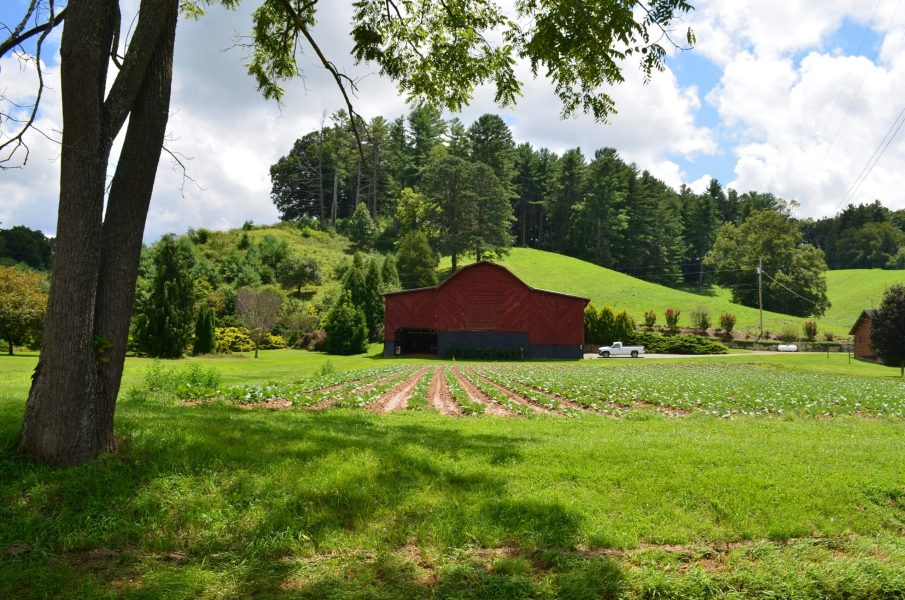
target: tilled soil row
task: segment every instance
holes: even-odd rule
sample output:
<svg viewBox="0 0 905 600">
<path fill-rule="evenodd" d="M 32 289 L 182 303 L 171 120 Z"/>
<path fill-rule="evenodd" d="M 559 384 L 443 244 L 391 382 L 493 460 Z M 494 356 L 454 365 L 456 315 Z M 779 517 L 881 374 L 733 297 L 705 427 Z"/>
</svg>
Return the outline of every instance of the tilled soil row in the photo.
<svg viewBox="0 0 905 600">
<path fill-rule="evenodd" d="M 487 384 L 492 386 L 503 394 L 515 403 L 527 407 L 536 412 L 544 414 L 557 414 L 556 411 L 540 405 L 519 394 L 515 391 L 508 388 L 496 382 L 484 375 L 478 372 L 473 367 L 469 367 L 465 370 Z"/>
<path fill-rule="evenodd" d="M 518 414 L 502 406 L 487 396 L 482 392 L 460 372 L 458 367 L 452 367 L 451 371 L 459 384 L 472 401 L 485 405 L 487 414 L 496 416 L 513 417 Z"/>
<path fill-rule="evenodd" d="M 374 402 L 368 405 L 369 409 L 379 412 L 391 412 L 405 409 L 414 389 L 422 378 L 428 372 L 428 367 L 424 367 L 386 392 Z"/>
<path fill-rule="evenodd" d="M 442 415 L 457 416 L 462 416 L 462 412 L 461 408 L 455 401 L 445 381 L 443 368 L 435 368 L 433 374 L 428 395 L 430 405 L 437 409 Z"/>
<path fill-rule="evenodd" d="M 360 391 L 367 392 L 403 375 L 399 373 L 394 373 L 369 385 L 360 388 Z M 334 398 L 329 398 L 315 404 L 304 407 L 308 410 L 322 410 L 333 406 L 340 398 L 332 397 Z M 338 389 L 344 386 L 339 386 L 332 389 Z"/>
</svg>

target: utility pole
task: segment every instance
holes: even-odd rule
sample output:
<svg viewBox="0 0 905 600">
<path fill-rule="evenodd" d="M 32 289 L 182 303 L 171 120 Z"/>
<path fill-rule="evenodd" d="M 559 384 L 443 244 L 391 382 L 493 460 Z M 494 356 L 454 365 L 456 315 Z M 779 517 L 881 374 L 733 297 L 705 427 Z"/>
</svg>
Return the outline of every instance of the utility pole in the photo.
<svg viewBox="0 0 905 600">
<path fill-rule="evenodd" d="M 760 338 L 763 338 L 764 333 L 763 324 L 763 311 L 762 288 L 762 257 L 761 257 L 757 268 L 758 280 L 759 313 L 760 321 Z"/>
</svg>

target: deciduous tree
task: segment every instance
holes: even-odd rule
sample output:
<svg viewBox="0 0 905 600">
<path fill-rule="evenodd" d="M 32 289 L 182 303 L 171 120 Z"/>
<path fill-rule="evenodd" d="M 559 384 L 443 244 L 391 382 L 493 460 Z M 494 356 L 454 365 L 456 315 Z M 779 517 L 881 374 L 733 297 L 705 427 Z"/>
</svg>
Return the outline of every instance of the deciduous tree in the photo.
<svg viewBox="0 0 905 600">
<path fill-rule="evenodd" d="M 763 264 L 763 308 L 797 316 L 822 315 L 830 304 L 826 293 L 825 264 L 823 252 L 809 244 L 803 244 L 800 226 L 788 216 L 772 210 L 761 210 L 753 213 L 739 226 L 727 222 L 720 230 L 713 247 L 705 259 L 705 264 L 714 267 L 717 284 L 731 289 L 733 300 L 746 306 L 758 306 L 758 265 Z"/>
<path fill-rule="evenodd" d="M 886 365 L 900 367 L 900 376 L 905 378 L 905 284 L 894 284 L 885 291 L 880 307 L 872 321 L 870 331 L 870 339 L 877 355 Z"/>
<path fill-rule="evenodd" d="M 238 290 L 236 302 L 236 311 L 239 321 L 249 332 L 249 336 L 254 341 L 255 358 L 258 358 L 260 345 L 278 322 L 281 314 L 282 296 L 277 290 L 265 288 L 261 289 L 254 289 L 245 287 Z"/>
<path fill-rule="evenodd" d="M 8 355 L 13 355 L 14 345 L 34 341 L 39 341 L 47 305 L 47 286 L 45 278 L 39 273 L 21 270 L 13 267 L 0 267 L 0 338 L 8 343 Z"/>
</svg>

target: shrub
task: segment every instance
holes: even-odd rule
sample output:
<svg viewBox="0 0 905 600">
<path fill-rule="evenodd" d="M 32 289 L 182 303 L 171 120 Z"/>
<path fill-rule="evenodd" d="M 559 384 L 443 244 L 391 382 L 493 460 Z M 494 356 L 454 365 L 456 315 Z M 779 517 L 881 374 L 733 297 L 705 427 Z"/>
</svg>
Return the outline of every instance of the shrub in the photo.
<svg viewBox="0 0 905 600">
<path fill-rule="evenodd" d="M 652 331 L 656 322 L 657 315 L 653 310 L 649 310 L 644 313 L 644 324 L 648 331 Z"/>
<path fill-rule="evenodd" d="M 825 331 L 823 335 L 824 335 L 824 339 L 828 342 L 833 342 L 835 337 L 833 333 L 829 331 Z"/>
<path fill-rule="evenodd" d="M 723 313 L 720 317 L 719 324 L 720 322 L 720 327 L 723 332 L 725 337 L 728 339 L 730 338 L 736 322 L 736 316 L 731 313 Z"/>
<path fill-rule="evenodd" d="M 294 348 L 312 351 L 321 351 L 325 350 L 326 332 L 322 329 L 317 330 L 305 333 L 300 336 L 293 345 Z"/>
<path fill-rule="evenodd" d="M 694 335 L 664 335 L 653 332 L 637 332 L 632 343 L 644 346 L 645 352 L 652 353 L 681 354 L 724 354 L 728 351 L 724 345 L 710 338 Z"/>
<path fill-rule="evenodd" d="M 624 309 L 615 318 L 611 342 L 616 341 L 622 341 L 626 343 L 631 343 L 635 338 L 635 323 Z"/>
<path fill-rule="evenodd" d="M 217 327 L 215 331 L 216 337 L 216 348 L 218 353 L 246 352 L 254 350 L 254 343 L 248 335 L 247 330 L 243 327 Z"/>
<path fill-rule="evenodd" d="M 678 329 L 678 323 L 681 312 L 670 307 L 666 309 L 665 314 L 665 318 L 667 326 L 668 331 L 675 333 Z"/>
<path fill-rule="evenodd" d="M 806 320 L 803 325 L 803 330 L 805 337 L 809 341 L 814 341 L 817 335 L 818 327 L 816 321 L 812 320 Z"/>
<path fill-rule="evenodd" d="M 259 345 L 260 349 L 277 349 L 286 348 L 288 344 L 285 338 L 280 335 L 276 335 L 268 333 L 262 339 Z"/>
<path fill-rule="evenodd" d="M 783 327 L 781 331 L 776 337 L 780 340 L 788 342 L 795 341 L 798 336 L 796 328 L 792 324 L 788 324 Z"/>
<path fill-rule="evenodd" d="M 327 315 L 324 322 L 324 329 L 326 337 L 325 344 L 327 352 L 334 354 L 354 354 L 363 352 L 367 349 L 368 327 L 364 312 L 352 303 L 351 296 L 348 291 L 343 291 L 337 302 Z"/>
<path fill-rule="evenodd" d="M 197 365 L 192 365 L 186 368 L 175 368 L 163 366 L 156 360 L 147 371 L 141 384 L 129 390 L 129 397 L 135 398 L 163 400 L 208 398 L 215 395 L 221 382 L 221 375 L 216 369 L 212 368 L 205 369 Z"/>
<path fill-rule="evenodd" d="M 697 329 L 703 336 L 710 327 L 710 321 L 709 310 L 704 305 L 700 305 L 691 311 L 691 319 L 693 327 Z"/>
</svg>

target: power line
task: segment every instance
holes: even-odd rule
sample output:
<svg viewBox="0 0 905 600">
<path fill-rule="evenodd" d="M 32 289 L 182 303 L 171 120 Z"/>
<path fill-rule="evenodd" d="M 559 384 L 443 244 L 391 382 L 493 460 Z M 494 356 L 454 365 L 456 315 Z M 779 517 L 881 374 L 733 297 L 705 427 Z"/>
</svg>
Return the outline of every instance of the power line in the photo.
<svg viewBox="0 0 905 600">
<path fill-rule="evenodd" d="M 822 138 L 831 119 L 837 108 L 843 92 L 847 87 L 851 73 L 848 72 L 842 85 L 838 91 L 831 110 L 817 138 Z M 837 129 L 832 141 L 825 151 L 823 159 L 825 159 L 830 150 L 834 145 L 840 131 L 847 118 L 854 101 L 860 92 L 866 73 L 862 78 Z M 858 47 L 854 54 L 858 55 L 862 48 L 873 23 L 882 0 L 877 1 L 870 19 L 865 29 Z"/>
<path fill-rule="evenodd" d="M 856 179 L 836 207 L 836 212 L 847 201 L 853 199 L 858 190 L 870 174 L 900 130 L 905 122 L 905 107 L 898 115 L 864 166 Z"/>
</svg>

